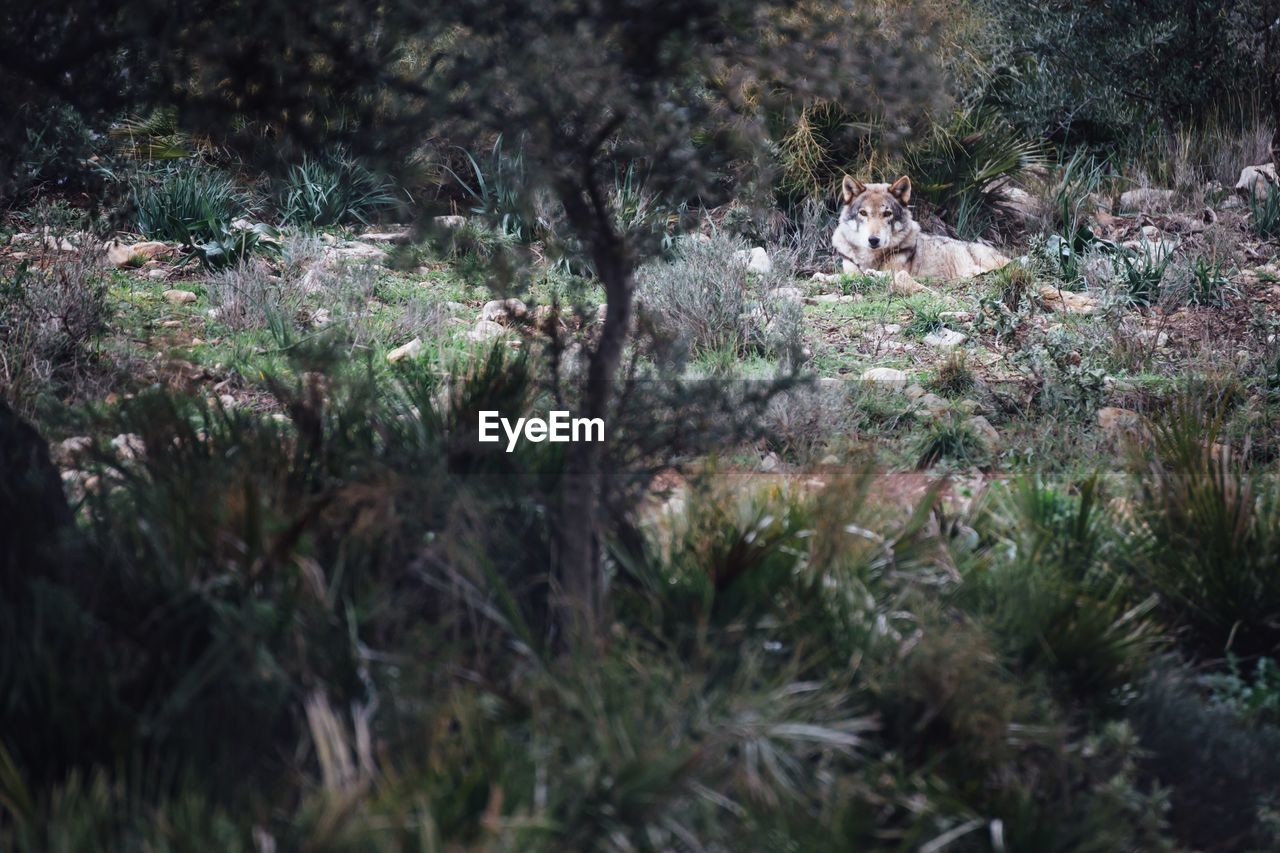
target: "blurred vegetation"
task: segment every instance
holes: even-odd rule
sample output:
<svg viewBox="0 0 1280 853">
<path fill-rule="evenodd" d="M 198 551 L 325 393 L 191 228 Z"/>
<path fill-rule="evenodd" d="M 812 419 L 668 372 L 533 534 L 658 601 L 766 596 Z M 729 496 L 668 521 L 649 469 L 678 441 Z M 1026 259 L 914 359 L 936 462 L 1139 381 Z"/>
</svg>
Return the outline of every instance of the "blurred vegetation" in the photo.
<svg viewBox="0 0 1280 853">
<path fill-rule="evenodd" d="M 1253 447 L 1280 386 L 1280 356 L 1230 363 L 1222 388 L 1130 389 L 1112 374 L 1155 359 L 1120 313 L 1235 307 L 1231 255 L 1211 246 L 1192 263 L 1100 237 L 1097 213 L 1130 186 L 1161 185 L 1212 214 L 1243 165 L 1266 158 L 1275 123 L 1265 0 L 1019 4 L 1004 0 L 441 3 L 187 3 L 13 1 L 0 14 L 0 171 L 5 237 L 20 230 L 0 274 L 0 850 L 319 850 L 1271 850 L 1280 838 L 1280 502 L 1272 447 Z M 963 239 L 1024 240 L 1019 262 L 989 275 L 965 312 L 932 291 L 903 295 L 872 274 L 823 283 L 836 186 L 845 172 L 869 180 L 911 175 L 918 219 Z M 824 336 L 868 317 L 912 340 L 965 321 L 1010 349 L 1011 391 L 958 350 L 927 375 L 938 413 L 841 379 L 804 383 L 818 295 Z M 518 418 L 595 401 L 608 416 L 609 440 L 587 464 L 559 444 L 488 445 L 475 440 L 481 410 Z M 1105 339 L 1031 315 L 1049 291 L 1081 291 L 1106 278 Z M 173 243 L 175 259 L 152 279 L 104 267 L 101 243 L 117 233 Z M 1239 206 L 1261 254 L 1280 234 L 1280 192 L 1272 187 Z M 1123 443 L 1084 426 L 1111 393 L 1146 412 Z M 530 299 L 483 341 L 455 315 L 496 295 Z M 971 416 L 980 403 L 996 419 L 1026 418 L 1033 440 L 999 443 Z M 565 544 L 581 532 L 590 584 L 566 584 Z M 889 474 L 866 448 L 900 426 L 909 433 Z M 755 477 L 783 459 L 812 457 L 820 479 Z M 1068 441 L 1087 444 L 1087 464 L 1052 465 Z M 1264 309 L 1229 322 L 1276 332 Z M 386 350 L 416 339 L 420 354 L 389 364 Z M 173 283 L 201 301 L 185 309 L 166 300 Z M 753 246 L 768 246 L 769 271 L 746 266 Z M 581 632 L 566 601 L 592 615 Z"/>
</svg>

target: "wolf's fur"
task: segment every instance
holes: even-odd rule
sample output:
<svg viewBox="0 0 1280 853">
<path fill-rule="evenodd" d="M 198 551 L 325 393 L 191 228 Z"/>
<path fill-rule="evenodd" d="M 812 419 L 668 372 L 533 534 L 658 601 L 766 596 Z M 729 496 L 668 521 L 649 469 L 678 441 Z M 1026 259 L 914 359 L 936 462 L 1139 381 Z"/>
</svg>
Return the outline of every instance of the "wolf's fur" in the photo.
<svg viewBox="0 0 1280 853">
<path fill-rule="evenodd" d="M 991 247 L 938 235 L 922 234 L 908 207 L 911 191 L 910 180 L 905 175 L 893 183 L 864 184 L 846 175 L 843 180 L 841 218 L 831 241 L 847 274 L 871 270 L 906 271 L 909 275 L 947 281 L 974 276 L 1006 265 L 1010 261 Z"/>
</svg>

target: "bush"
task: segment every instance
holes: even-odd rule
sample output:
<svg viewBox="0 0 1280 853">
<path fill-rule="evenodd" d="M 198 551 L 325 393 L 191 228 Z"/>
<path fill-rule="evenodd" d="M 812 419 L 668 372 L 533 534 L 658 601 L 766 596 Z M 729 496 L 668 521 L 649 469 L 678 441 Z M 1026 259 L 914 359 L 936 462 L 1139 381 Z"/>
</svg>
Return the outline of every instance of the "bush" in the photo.
<svg viewBox="0 0 1280 853">
<path fill-rule="evenodd" d="M 1242 91 L 1252 91 L 1259 81 L 1256 46 L 1246 14 L 1224 14 L 1221 4 L 1204 0 L 1190 0 L 1166 5 L 1158 16 L 1141 0 L 1097 4 L 1084 0 L 1073 0 L 1055 5 L 1051 15 L 1015 0 L 981 0 L 991 22 L 976 49 L 987 57 L 987 73 L 971 99 L 994 107 L 1020 130 L 1034 137 L 1046 137 L 1063 147 L 1081 144 L 1114 152 L 1135 146 L 1152 129 L 1207 115 Z M 1208 55 L 1215 58 L 1210 68 L 1201 60 Z"/>
<path fill-rule="evenodd" d="M 1258 192 L 1252 193 L 1249 200 L 1250 220 L 1252 230 L 1257 235 L 1265 239 L 1280 239 L 1280 188 L 1273 186 L 1269 186 L 1265 195 Z"/>
<path fill-rule="evenodd" d="M 719 236 L 706 241 L 691 238 L 681 241 L 673 251 L 673 260 L 649 262 L 637 272 L 637 301 L 642 315 L 666 345 L 695 356 L 726 351 L 741 355 L 766 353 L 797 361 L 801 350 L 800 300 L 777 295 L 776 288 L 792 281 L 782 268 L 785 259 L 774 257 L 774 271 L 764 275 L 748 272 L 745 262 L 734 253 L 745 251 L 745 246 Z"/>
<path fill-rule="evenodd" d="M 1045 155 L 1040 145 L 1027 139 L 988 108 L 959 111 L 944 124 L 937 125 L 923 141 L 908 148 L 904 155 L 903 170 L 912 180 L 913 196 L 933 205 L 962 239 L 975 239 L 991 229 L 996 217 L 1006 212 L 1008 201 L 1002 190 L 1009 185 L 1025 179 L 1030 169 L 1045 165 Z"/>
<path fill-rule="evenodd" d="M 189 246 L 216 241 L 224 237 L 233 221 L 248 214 L 251 209 L 251 197 L 228 176 L 205 166 L 184 162 L 157 172 L 141 176 L 134 185 L 133 192 L 137 228 L 148 239 L 169 241 Z"/>
<path fill-rule="evenodd" d="M 274 274 L 264 265 L 244 261 L 216 272 L 205 280 L 204 290 L 210 305 L 216 312 L 217 322 L 231 329 L 264 328 L 274 324 L 294 325 L 302 305 L 303 295 L 300 284 L 296 279 Z"/>
<path fill-rule="evenodd" d="M 1222 413 L 1190 399 L 1174 406 L 1166 416 L 1152 425 L 1151 457 L 1143 473 L 1141 499 L 1137 504 L 1133 568 L 1150 588 L 1161 595 L 1163 607 L 1173 620 L 1191 630 L 1185 637 L 1190 649 L 1219 654 L 1231 649 L 1239 654 L 1276 654 L 1280 649 L 1280 489 L 1244 471 L 1235 453 L 1221 443 Z"/>
<path fill-rule="evenodd" d="M 392 184 L 343 152 L 339 151 L 326 157 L 306 159 L 289 170 L 280 202 L 281 218 L 285 223 L 314 228 L 359 222 L 367 225 L 380 213 L 394 206 L 397 201 Z"/>
<path fill-rule="evenodd" d="M 42 398 L 52 395 L 77 395 L 79 383 L 90 377 L 98 356 L 99 335 L 105 330 L 107 319 L 107 279 L 99 264 L 83 255 L 59 255 L 48 265 L 33 267 L 23 264 L 0 282 L 0 387 L 5 398 L 21 412 L 29 414 Z"/>
<path fill-rule="evenodd" d="M 968 592 L 995 623 L 998 640 L 1020 666 L 1044 671 L 1064 694 L 1078 696 L 1105 694 L 1141 671 L 1158 636 L 1150 616 L 1157 603 L 1155 597 L 1139 595 L 1116 561 L 1117 536 L 1112 521 L 1102 506 L 1097 477 L 1085 481 L 1074 496 L 1047 487 L 1037 478 L 1027 477 L 1002 491 L 975 523 L 982 536 L 990 537 L 993 560 L 966 575 L 972 587 Z"/>
</svg>

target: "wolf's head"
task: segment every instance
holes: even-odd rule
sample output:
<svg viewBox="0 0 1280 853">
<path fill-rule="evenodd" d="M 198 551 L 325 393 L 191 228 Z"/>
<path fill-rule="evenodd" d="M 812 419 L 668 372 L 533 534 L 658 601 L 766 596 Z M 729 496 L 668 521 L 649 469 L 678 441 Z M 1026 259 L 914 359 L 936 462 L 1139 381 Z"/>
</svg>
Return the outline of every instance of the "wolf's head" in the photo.
<svg viewBox="0 0 1280 853">
<path fill-rule="evenodd" d="M 907 206 L 910 200 L 911 184 L 908 177 L 903 176 L 891 184 L 884 183 L 866 184 L 846 175 L 842 185 L 842 206 L 838 228 L 849 243 L 858 248 L 875 250 L 895 246 L 910 230 L 912 218 Z"/>
</svg>

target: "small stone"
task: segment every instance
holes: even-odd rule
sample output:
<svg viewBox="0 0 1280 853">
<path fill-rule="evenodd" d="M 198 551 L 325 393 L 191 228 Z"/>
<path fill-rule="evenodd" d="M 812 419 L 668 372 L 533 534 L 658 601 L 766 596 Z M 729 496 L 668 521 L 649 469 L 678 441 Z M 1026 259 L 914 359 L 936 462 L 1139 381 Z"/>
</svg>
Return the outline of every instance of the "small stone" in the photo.
<svg viewBox="0 0 1280 853">
<path fill-rule="evenodd" d="M 950 405 L 948 401 L 938 395 L 931 393 L 926 393 L 918 398 L 916 402 L 919 408 L 920 412 L 932 417 L 940 417 L 945 414 L 950 410 Z"/>
<path fill-rule="evenodd" d="M 780 466 L 780 461 L 776 453 L 769 452 L 762 460 L 759 466 L 760 472 L 772 472 L 777 470 Z"/>
<path fill-rule="evenodd" d="M 934 348 L 946 351 L 954 349 L 967 341 L 967 336 L 959 332 L 944 328 L 942 328 L 925 336 L 924 343 Z"/>
<path fill-rule="evenodd" d="M 1060 290 L 1050 285 L 1044 285 L 1038 291 L 1042 302 L 1048 310 L 1088 315 L 1096 312 L 1098 309 L 1097 300 L 1087 294 L 1064 290 Z"/>
<path fill-rule="evenodd" d="M 799 288 L 787 286 L 789 287 L 781 287 L 777 288 L 771 292 L 774 297 L 790 301 L 802 301 L 804 294 Z"/>
<path fill-rule="evenodd" d="M 93 439 L 87 436 L 75 436 L 62 441 L 52 447 L 50 455 L 53 462 L 61 467 L 70 467 L 82 458 L 93 447 Z"/>
<path fill-rule="evenodd" d="M 409 243 L 412 239 L 412 231 L 406 227 L 394 230 L 385 230 L 381 231 L 375 230 L 362 233 L 357 239 L 363 242 L 401 244 Z"/>
<path fill-rule="evenodd" d="M 140 435 L 134 434 L 119 434 L 111 440 L 110 446 L 123 461 L 130 461 L 141 458 L 145 453 L 145 443 Z"/>
<path fill-rule="evenodd" d="M 477 342 L 488 342 L 500 337 L 506 333 L 505 328 L 496 322 L 482 319 L 478 321 L 473 329 L 467 333 L 468 339 Z"/>
<path fill-rule="evenodd" d="M 834 454 L 828 454 L 819 461 L 819 464 L 824 465 L 836 465 L 840 464 L 840 458 Z"/>
<path fill-rule="evenodd" d="M 1280 186 L 1275 163 L 1260 165 L 1247 166 L 1241 171 L 1239 179 L 1235 187 L 1236 192 L 1245 198 L 1265 194 L 1269 187 L 1275 187 Z"/>
<path fill-rule="evenodd" d="M 168 301 L 173 304 L 185 305 L 196 302 L 198 298 L 194 292 L 177 289 L 170 289 L 164 291 L 162 295 Z"/>
<path fill-rule="evenodd" d="M 897 390 L 904 389 L 908 381 L 908 375 L 903 371 L 898 369 L 885 367 L 875 367 L 862 372 L 860 379 L 865 382 L 873 382 L 890 389 Z"/>
<path fill-rule="evenodd" d="M 905 396 L 912 401 L 917 401 L 925 396 L 930 392 L 918 383 L 909 385 L 904 392 Z"/>
<path fill-rule="evenodd" d="M 994 452 L 998 450 L 1001 438 L 999 432 L 984 416 L 975 415 L 966 419 L 965 423 L 984 443 L 989 451 Z"/>
<path fill-rule="evenodd" d="M 773 268 L 772 262 L 766 250 L 762 247 L 755 247 L 749 250 L 739 250 L 734 252 L 733 257 L 734 261 L 745 265 L 749 272 L 766 275 L 772 272 Z"/>
<path fill-rule="evenodd" d="M 835 304 L 841 302 L 842 298 L 842 294 L 820 294 L 810 298 L 814 304 Z"/>
<path fill-rule="evenodd" d="M 407 358 L 413 358 L 417 356 L 421 353 L 423 347 L 422 340 L 416 337 L 409 342 L 388 352 L 386 357 L 388 362 L 395 363 Z"/>
<path fill-rule="evenodd" d="M 893 277 L 889 290 L 892 295 L 903 296 L 909 296 L 918 293 L 924 292 L 928 289 L 920 284 L 908 273 L 904 270 L 898 270 L 893 273 Z"/>
<path fill-rule="evenodd" d="M 161 268 L 154 268 L 147 271 L 147 277 L 153 280 L 160 280 L 166 278 L 168 275 L 168 270 Z"/>
<path fill-rule="evenodd" d="M 519 299 L 510 298 L 501 300 L 491 300 L 482 307 L 479 319 L 483 321 L 504 322 L 514 319 L 524 318 L 528 313 L 527 305 Z"/>
<path fill-rule="evenodd" d="M 230 411 L 238 407 L 238 403 L 235 397 L 229 394 L 224 394 L 219 396 L 218 400 L 223 409 Z"/>
<path fill-rule="evenodd" d="M 466 225 L 467 221 L 466 217 L 459 215 L 444 215 L 434 217 L 433 221 L 435 225 L 442 228 L 453 229 L 459 228 Z"/>
</svg>

